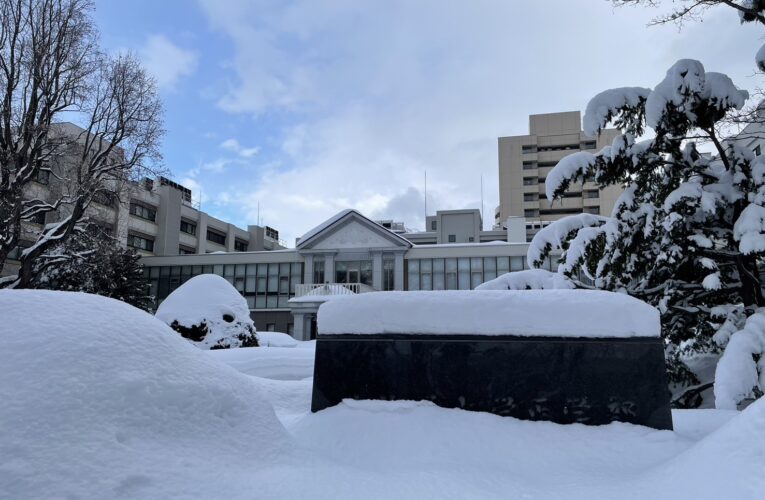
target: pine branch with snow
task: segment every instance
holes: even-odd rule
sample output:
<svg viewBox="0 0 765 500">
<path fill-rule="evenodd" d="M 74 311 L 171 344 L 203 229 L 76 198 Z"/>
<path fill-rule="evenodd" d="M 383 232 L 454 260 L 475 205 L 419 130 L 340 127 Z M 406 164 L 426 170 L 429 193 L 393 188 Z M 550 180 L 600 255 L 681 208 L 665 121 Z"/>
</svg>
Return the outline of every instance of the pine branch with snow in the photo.
<svg viewBox="0 0 765 500">
<path fill-rule="evenodd" d="M 736 87 L 726 75 L 707 71 L 699 61 L 679 60 L 653 89 L 623 88 L 599 93 L 588 105 L 583 124 L 589 133 L 597 133 L 611 121 L 622 132 L 611 145 L 594 154 L 583 152 L 564 157 L 547 176 L 546 192 L 551 204 L 573 184 L 590 180 L 602 187 L 618 185 L 625 189 L 609 218 L 585 214 L 566 217 L 539 231 L 529 246 L 528 262 L 538 268 L 553 254 L 561 255 L 557 272 L 578 286 L 587 286 L 628 293 L 660 308 L 671 376 L 677 383 L 698 384 L 695 376 L 682 362 L 690 353 L 714 353 L 729 345 L 718 369 L 722 405 L 730 406 L 744 397 L 752 397 L 765 387 L 765 377 L 760 377 L 765 366 L 757 361 L 765 352 L 765 337 L 761 336 L 757 310 L 765 305 L 759 266 L 765 256 L 765 158 L 756 156 L 733 141 L 725 144 L 718 135 L 717 125 L 729 115 L 743 108 L 749 95 Z M 701 153 L 695 143 L 700 137 L 715 146 L 715 155 Z M 641 141 L 635 139 L 647 129 L 652 129 L 653 138 Z"/>
</svg>

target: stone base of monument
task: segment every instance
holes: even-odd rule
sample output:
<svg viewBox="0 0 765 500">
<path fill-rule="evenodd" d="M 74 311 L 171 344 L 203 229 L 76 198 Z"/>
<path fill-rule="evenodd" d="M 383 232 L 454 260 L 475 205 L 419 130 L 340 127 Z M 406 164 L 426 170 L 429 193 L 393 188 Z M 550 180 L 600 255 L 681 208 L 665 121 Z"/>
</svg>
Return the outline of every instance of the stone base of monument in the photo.
<svg viewBox="0 0 765 500">
<path fill-rule="evenodd" d="M 598 425 L 618 421 L 671 430 L 670 398 L 664 362 L 663 344 L 658 334 L 658 318 L 647 322 L 636 316 L 634 307 L 651 317 L 653 308 L 628 297 L 619 296 L 622 320 L 610 321 L 614 334 L 606 335 L 603 322 L 612 316 L 590 310 L 589 322 L 574 324 L 583 308 L 581 293 L 596 304 L 617 293 L 558 290 L 547 293 L 532 291 L 510 292 L 436 292 L 374 293 L 330 301 L 320 308 L 311 411 L 318 411 L 337 404 L 344 399 L 407 400 L 427 400 L 443 407 L 487 412 L 521 419 Z M 484 299 L 507 314 L 536 314 L 535 306 L 548 302 L 548 315 L 558 308 L 557 323 L 544 320 L 538 326 L 539 335 L 533 335 L 534 321 L 494 321 L 488 309 L 478 304 Z M 559 300 L 573 299 L 575 308 L 560 310 Z M 568 324 L 572 333 L 568 335 L 558 334 Z M 402 332 L 407 323 L 414 332 Z M 438 294 L 442 294 L 443 304 L 438 306 Z"/>
</svg>

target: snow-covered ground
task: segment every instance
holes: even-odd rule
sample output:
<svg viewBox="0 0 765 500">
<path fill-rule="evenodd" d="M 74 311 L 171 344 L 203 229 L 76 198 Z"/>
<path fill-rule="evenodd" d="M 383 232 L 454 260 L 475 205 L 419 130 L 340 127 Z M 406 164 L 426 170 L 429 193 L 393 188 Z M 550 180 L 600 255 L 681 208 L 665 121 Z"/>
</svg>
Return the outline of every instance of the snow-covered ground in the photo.
<svg viewBox="0 0 765 500">
<path fill-rule="evenodd" d="M 620 423 L 597 427 L 530 422 L 412 402 L 350 401 L 315 414 L 309 413 L 314 342 L 291 347 L 263 347 L 221 351 L 200 351 L 149 315 L 107 298 L 51 292 L 0 291 L 0 486 L 0 498 L 93 498 L 374 499 L 381 498 L 527 499 L 761 499 L 765 488 L 765 401 L 756 402 L 745 411 L 689 410 L 674 412 L 675 432 L 661 431 Z"/>
</svg>

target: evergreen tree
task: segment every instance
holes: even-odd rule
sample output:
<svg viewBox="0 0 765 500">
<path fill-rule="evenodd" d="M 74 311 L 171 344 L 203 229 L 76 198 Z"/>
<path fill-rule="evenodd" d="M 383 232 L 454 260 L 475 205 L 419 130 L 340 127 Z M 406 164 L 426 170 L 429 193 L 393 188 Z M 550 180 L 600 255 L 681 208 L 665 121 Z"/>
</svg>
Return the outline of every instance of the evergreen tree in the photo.
<svg viewBox="0 0 765 500">
<path fill-rule="evenodd" d="M 143 273 L 143 266 L 139 263 L 140 257 L 134 250 L 123 248 L 112 238 L 95 225 L 89 225 L 86 230 L 76 232 L 74 236 L 54 247 L 36 262 L 34 287 L 39 288 L 70 291 L 78 291 L 96 294 L 120 300 L 144 310 L 150 310 L 153 304 L 153 299 L 149 293 L 149 287 Z"/>
<path fill-rule="evenodd" d="M 700 382 L 681 360 L 689 353 L 714 352 L 729 342 L 736 347 L 719 363 L 715 390 L 718 406 L 730 407 L 743 398 L 754 395 L 765 385 L 764 362 L 757 363 L 765 349 L 765 325 L 765 317 L 756 313 L 765 303 L 758 266 L 765 252 L 765 160 L 733 142 L 725 143 L 720 139 L 718 127 L 728 114 L 743 107 L 749 94 L 737 88 L 726 75 L 706 71 L 699 61 L 681 60 L 671 67 L 663 80 L 653 89 L 631 87 L 607 90 L 589 101 L 584 118 L 584 132 L 595 136 L 610 121 L 622 132 L 610 146 L 595 154 L 580 152 L 563 158 L 547 176 L 546 195 L 552 201 L 561 197 L 572 182 L 595 181 L 601 188 L 615 184 L 625 187 L 610 218 L 584 214 L 564 218 L 539 232 L 530 245 L 528 260 L 533 267 L 541 267 L 545 258 L 553 252 L 562 252 L 559 271 L 578 286 L 626 292 L 660 308 L 671 376 L 677 382 L 692 384 Z M 715 154 L 699 152 L 700 140 L 710 144 Z M 637 142 L 648 127 L 655 137 Z"/>
</svg>

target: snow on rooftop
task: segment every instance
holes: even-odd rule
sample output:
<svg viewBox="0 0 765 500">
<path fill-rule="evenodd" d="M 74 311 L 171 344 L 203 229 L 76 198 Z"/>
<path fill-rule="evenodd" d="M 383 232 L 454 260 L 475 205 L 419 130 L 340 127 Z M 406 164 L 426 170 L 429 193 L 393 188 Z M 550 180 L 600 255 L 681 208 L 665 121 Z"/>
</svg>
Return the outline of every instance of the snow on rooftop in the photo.
<svg viewBox="0 0 765 500">
<path fill-rule="evenodd" d="M 351 334 L 472 334 L 595 338 L 658 337 L 660 333 L 659 311 L 639 300 L 623 294 L 593 290 L 475 290 L 471 291 L 440 291 L 376 292 L 335 298 L 321 306 L 318 313 L 318 330 L 321 335 Z"/>
<path fill-rule="evenodd" d="M 301 236 L 298 243 L 304 242 L 319 233 L 339 220 L 348 214 L 352 212 L 359 213 L 353 209 L 346 209 L 341 211 L 336 214 L 310 230 Z"/>
</svg>

